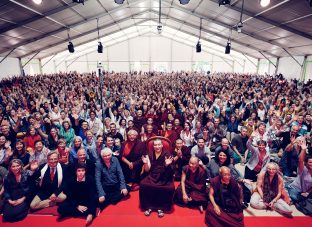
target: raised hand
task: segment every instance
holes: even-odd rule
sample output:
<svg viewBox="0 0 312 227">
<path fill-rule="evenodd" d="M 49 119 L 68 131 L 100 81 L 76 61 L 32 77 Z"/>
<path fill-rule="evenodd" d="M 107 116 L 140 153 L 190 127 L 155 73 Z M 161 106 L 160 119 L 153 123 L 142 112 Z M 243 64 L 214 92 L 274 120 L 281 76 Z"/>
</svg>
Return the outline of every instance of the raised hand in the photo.
<svg viewBox="0 0 312 227">
<path fill-rule="evenodd" d="M 306 140 L 303 138 L 301 141 L 301 145 L 300 143 L 301 149 L 306 150 L 307 148 Z"/>
<path fill-rule="evenodd" d="M 171 155 L 170 157 L 166 158 L 168 157 L 165 157 L 165 165 L 168 166 L 171 164 L 172 164 L 173 160 L 173 158 Z"/>
<path fill-rule="evenodd" d="M 31 162 L 30 165 L 30 170 L 32 171 L 36 171 L 34 170 L 38 169 L 39 165 L 38 166 L 38 161 L 35 160 Z"/>
<path fill-rule="evenodd" d="M 144 156 L 143 154 L 142 159 L 143 163 L 146 164 L 148 163 L 148 159 L 149 161 L 148 155 L 146 155 Z"/>
</svg>

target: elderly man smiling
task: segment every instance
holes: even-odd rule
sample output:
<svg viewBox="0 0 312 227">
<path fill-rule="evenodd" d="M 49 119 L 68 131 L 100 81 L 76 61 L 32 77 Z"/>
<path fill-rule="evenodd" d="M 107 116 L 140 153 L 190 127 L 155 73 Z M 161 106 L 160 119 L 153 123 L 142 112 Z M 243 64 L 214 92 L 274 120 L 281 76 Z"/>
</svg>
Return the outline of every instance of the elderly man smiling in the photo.
<svg viewBox="0 0 312 227">
<path fill-rule="evenodd" d="M 101 159 L 97 161 L 96 166 L 95 174 L 96 186 L 98 194 L 99 200 L 99 206 L 102 210 L 110 204 L 117 204 L 123 197 L 127 196 L 130 188 L 126 185 L 123 173 L 118 160 L 116 157 L 112 156 L 112 150 L 109 148 L 104 148 L 101 152 Z"/>
</svg>

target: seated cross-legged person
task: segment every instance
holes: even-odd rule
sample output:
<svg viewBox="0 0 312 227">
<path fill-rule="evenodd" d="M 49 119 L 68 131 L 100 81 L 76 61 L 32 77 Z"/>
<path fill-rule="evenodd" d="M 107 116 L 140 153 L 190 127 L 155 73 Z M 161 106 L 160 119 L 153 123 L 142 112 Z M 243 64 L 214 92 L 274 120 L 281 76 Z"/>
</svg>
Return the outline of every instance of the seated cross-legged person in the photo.
<svg viewBox="0 0 312 227">
<path fill-rule="evenodd" d="M 241 192 L 237 182 L 231 177 L 231 172 L 228 167 L 222 166 L 219 171 L 220 175 L 210 180 L 211 184 L 209 194 L 210 203 L 208 205 L 205 216 L 205 222 L 208 226 L 219 227 L 244 227 L 244 218 L 242 209 L 240 205 L 241 197 Z"/>
<path fill-rule="evenodd" d="M 101 159 L 97 161 L 96 165 L 95 174 L 96 186 L 99 199 L 99 206 L 102 210 L 110 204 L 117 204 L 123 197 L 127 196 L 130 189 L 130 187 L 126 185 L 123 173 L 119 162 L 117 157 L 112 156 L 112 150 L 109 148 L 104 148 L 101 152 Z"/>
<path fill-rule="evenodd" d="M 138 132 L 132 129 L 127 134 L 127 140 L 122 143 L 120 157 L 121 155 L 121 166 L 125 177 L 126 183 L 131 183 L 132 185 L 132 190 L 138 190 L 138 187 L 143 164 L 141 157 L 146 153 L 146 148 L 145 143 L 141 142 L 138 138 Z"/>
<path fill-rule="evenodd" d="M 283 186 L 283 178 L 279 175 L 278 170 L 278 164 L 271 162 L 267 166 L 266 171 L 262 171 L 258 176 L 257 185 L 257 191 L 253 193 L 250 203 L 253 208 L 258 209 L 271 209 L 275 210 L 280 213 L 286 215 L 291 215 L 292 211 L 289 205 L 281 198 L 282 194 Z"/>
<path fill-rule="evenodd" d="M 153 143 L 153 150 L 147 155 L 142 157 L 144 165 L 145 177 L 140 183 L 140 188 L 139 192 L 141 209 L 145 210 L 144 214 L 148 217 L 153 210 L 156 210 L 158 213 L 158 217 L 164 217 L 164 211 L 170 211 L 172 207 L 172 201 L 175 188 L 174 189 L 173 176 L 173 169 L 172 165 L 173 159 L 169 152 L 163 150 L 163 145 L 161 139 L 156 139 Z"/>
<path fill-rule="evenodd" d="M 29 208 L 29 200 L 31 196 L 31 184 L 29 176 L 23 169 L 23 164 L 21 160 L 17 159 L 10 160 L 8 174 L 4 180 L 4 194 L 3 221 L 14 222 L 19 221 L 23 219 L 27 216 Z M 1 195 L 1 189 L 0 192 Z"/>
<path fill-rule="evenodd" d="M 55 203 L 59 203 L 65 200 L 67 198 L 62 191 L 63 189 L 66 174 L 65 172 L 65 168 L 59 163 L 59 159 L 57 151 L 52 151 L 48 153 L 47 158 L 48 161 L 47 164 L 43 164 L 39 168 L 37 162 L 30 163 L 30 167 L 31 171 L 34 171 L 32 177 L 34 181 L 39 181 L 38 190 L 36 195 L 32 201 L 30 205 L 31 209 L 35 209 L 33 210 L 44 208 L 55 205 Z"/>
<path fill-rule="evenodd" d="M 65 201 L 59 205 L 58 209 L 59 215 L 60 213 L 59 219 L 66 217 L 71 217 L 71 216 L 75 217 L 86 216 L 86 225 L 89 225 L 92 221 L 96 214 L 96 195 L 95 184 L 93 176 L 87 175 L 87 165 L 84 163 L 79 163 L 76 165 L 75 178 L 69 179 L 64 188 L 64 193 L 67 197 Z"/>
<path fill-rule="evenodd" d="M 206 171 L 203 167 L 199 165 L 199 159 L 194 156 L 190 158 L 188 165 L 183 167 L 182 173 L 181 182 L 175 192 L 174 201 L 177 205 L 192 207 L 199 207 L 200 212 L 202 213 L 204 209 L 207 205 L 206 182 Z"/>
</svg>

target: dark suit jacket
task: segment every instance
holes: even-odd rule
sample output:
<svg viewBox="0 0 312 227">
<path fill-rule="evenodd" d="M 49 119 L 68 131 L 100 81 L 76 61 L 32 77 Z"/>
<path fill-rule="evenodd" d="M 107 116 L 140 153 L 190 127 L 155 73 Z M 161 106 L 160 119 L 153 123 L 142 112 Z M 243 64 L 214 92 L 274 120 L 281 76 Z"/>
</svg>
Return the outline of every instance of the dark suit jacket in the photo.
<svg viewBox="0 0 312 227">
<path fill-rule="evenodd" d="M 37 194 L 41 200 L 44 200 L 48 198 L 53 194 L 58 195 L 63 191 L 64 183 L 65 182 L 67 177 L 66 168 L 61 164 L 62 169 L 63 173 L 63 177 L 61 185 L 58 187 L 58 173 L 57 169 L 56 169 L 53 181 L 51 181 L 50 176 L 50 167 L 48 167 L 43 177 L 41 186 L 38 184 L 40 183 L 41 169 L 46 165 L 44 164 L 40 166 L 38 170 L 36 170 L 32 176 L 33 180 L 37 182 Z"/>
</svg>

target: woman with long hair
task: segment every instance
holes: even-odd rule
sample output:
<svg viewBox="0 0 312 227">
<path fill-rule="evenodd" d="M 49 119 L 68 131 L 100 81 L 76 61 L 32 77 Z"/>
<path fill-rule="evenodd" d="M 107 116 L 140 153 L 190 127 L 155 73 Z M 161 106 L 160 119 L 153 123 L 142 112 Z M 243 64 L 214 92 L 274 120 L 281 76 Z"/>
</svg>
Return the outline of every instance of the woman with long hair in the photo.
<svg viewBox="0 0 312 227">
<path fill-rule="evenodd" d="M 26 136 L 23 140 L 25 144 L 26 148 L 27 151 L 28 149 L 31 153 L 35 148 L 35 141 L 40 140 L 41 140 L 41 136 L 36 132 L 36 128 L 34 126 L 30 126 L 28 130 L 27 131 Z"/>
<path fill-rule="evenodd" d="M 4 181 L 4 197 L 5 203 L 3 209 L 3 221 L 14 222 L 19 221 L 23 219 L 27 216 L 29 207 L 30 187 L 30 183 L 29 178 L 27 174 L 23 169 L 23 164 L 21 160 L 17 159 L 10 160 L 9 168 L 9 172 Z"/>
<path fill-rule="evenodd" d="M 194 141 L 194 136 L 191 131 L 191 124 L 189 122 L 185 122 L 184 127 L 180 134 L 180 138 L 183 140 L 183 144 L 188 147 L 192 146 Z"/>
<path fill-rule="evenodd" d="M 280 213 L 286 215 L 291 215 L 292 211 L 290 207 L 286 202 L 286 201 L 282 199 L 282 193 L 284 182 L 282 176 L 278 173 L 279 169 L 278 165 L 274 162 L 270 162 L 267 166 L 266 171 L 263 171 L 258 175 L 256 192 L 253 193 L 250 203 L 253 208 L 258 209 L 270 209 L 275 210 Z"/>
<path fill-rule="evenodd" d="M 27 169 L 29 165 L 30 154 L 27 152 L 26 151 L 26 147 L 23 141 L 21 140 L 17 140 L 15 144 L 15 148 L 13 153 L 13 157 L 14 159 L 18 159 L 22 161 L 25 170 L 26 169 Z"/>
</svg>

